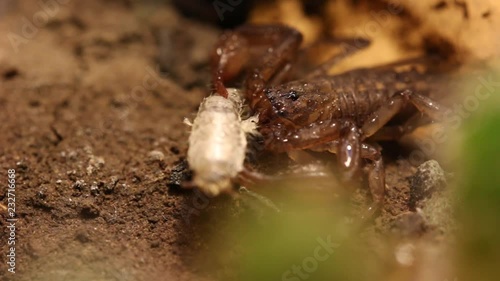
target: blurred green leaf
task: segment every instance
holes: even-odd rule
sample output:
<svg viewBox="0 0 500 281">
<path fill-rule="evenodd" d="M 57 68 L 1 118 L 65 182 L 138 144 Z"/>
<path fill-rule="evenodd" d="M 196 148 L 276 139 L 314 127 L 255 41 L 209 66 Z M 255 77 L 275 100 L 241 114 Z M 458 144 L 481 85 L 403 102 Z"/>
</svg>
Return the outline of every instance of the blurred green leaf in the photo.
<svg viewBox="0 0 500 281">
<path fill-rule="evenodd" d="M 461 167 L 459 176 L 459 193 L 458 218 L 462 225 L 462 229 L 459 233 L 459 280 L 497 280 L 500 273 L 500 216 L 500 114 L 499 107 L 500 87 L 495 87 L 488 100 L 481 102 L 479 110 L 475 112 L 465 121 L 461 132 L 462 136 L 462 142 L 460 147 L 462 156 L 460 162 Z"/>
</svg>

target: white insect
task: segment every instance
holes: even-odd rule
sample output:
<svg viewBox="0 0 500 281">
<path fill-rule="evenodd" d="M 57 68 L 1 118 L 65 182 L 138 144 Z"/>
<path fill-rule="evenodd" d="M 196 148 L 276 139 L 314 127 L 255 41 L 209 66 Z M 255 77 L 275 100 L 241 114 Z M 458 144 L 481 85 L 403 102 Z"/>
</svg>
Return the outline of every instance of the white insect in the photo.
<svg viewBox="0 0 500 281">
<path fill-rule="evenodd" d="M 228 98 L 216 95 L 209 96 L 203 100 L 199 108 L 197 115 L 192 123 L 185 119 L 184 122 L 192 127 L 191 133 L 189 139 L 189 146 L 187 155 L 187 159 L 190 167 L 194 172 L 194 176 L 193 183 L 203 192 L 209 196 L 215 196 L 221 193 L 230 191 L 232 187 L 232 181 L 244 168 L 244 163 L 247 147 L 247 134 L 257 134 L 257 127 L 258 117 L 254 116 L 242 121 L 243 106 L 242 95 L 240 90 L 232 88 L 228 88 Z"/>
</svg>

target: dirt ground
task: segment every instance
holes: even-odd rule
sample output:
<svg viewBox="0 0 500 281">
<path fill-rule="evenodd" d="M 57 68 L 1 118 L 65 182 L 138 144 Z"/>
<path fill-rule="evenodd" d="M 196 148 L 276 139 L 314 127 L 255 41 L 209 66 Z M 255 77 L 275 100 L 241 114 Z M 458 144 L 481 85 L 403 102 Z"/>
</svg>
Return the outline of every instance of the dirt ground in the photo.
<svg viewBox="0 0 500 281">
<path fill-rule="evenodd" d="M 2 187 L 7 183 L 7 169 L 15 169 L 17 177 L 16 188 L 16 275 L 9 273 L 3 257 L 0 269 L 1 280 L 42 280 L 213 280 L 190 262 L 197 255 L 194 249 L 205 242 L 185 221 L 192 213 L 193 191 L 180 189 L 175 185 L 183 178 L 182 161 L 186 156 L 189 128 L 182 122 L 184 117 L 192 117 L 209 85 L 208 55 L 220 30 L 212 26 L 183 18 L 170 6 L 152 1 L 147 5 L 118 0 L 108 1 L 91 0 L 87 1 L 60 1 L 56 9 L 48 14 L 34 1 L 5 1 L 0 4 L 0 87 L 0 178 Z M 387 186 L 385 208 L 372 223 L 378 232 L 390 231 L 394 221 L 411 221 L 410 204 L 410 177 L 417 169 L 406 159 L 389 156 L 387 160 Z M 2 256 L 8 252 L 6 214 L 2 213 L 0 237 Z M 413 232 L 422 233 L 422 224 L 410 222 Z M 3 188 L 0 197 L 2 204 L 7 205 L 6 192 Z"/>
</svg>

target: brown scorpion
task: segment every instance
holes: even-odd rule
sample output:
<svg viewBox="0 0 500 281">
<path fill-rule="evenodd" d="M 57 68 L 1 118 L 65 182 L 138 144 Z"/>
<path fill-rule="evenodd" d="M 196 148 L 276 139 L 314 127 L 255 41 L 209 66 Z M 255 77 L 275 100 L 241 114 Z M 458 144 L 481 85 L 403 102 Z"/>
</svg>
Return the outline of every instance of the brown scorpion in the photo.
<svg viewBox="0 0 500 281">
<path fill-rule="evenodd" d="M 281 25 L 247 25 L 224 33 L 218 41 L 212 59 L 214 87 L 219 95 L 227 96 L 225 85 L 246 71 L 244 83 L 244 92 L 245 98 L 251 109 L 259 117 L 258 130 L 263 136 L 266 149 L 276 152 L 288 152 L 294 150 L 328 151 L 335 154 L 346 178 L 351 180 L 361 167 L 363 159 L 367 159 L 368 183 L 375 207 L 383 204 L 385 188 L 385 172 L 380 148 L 370 138 L 382 128 L 409 103 L 432 119 L 439 120 L 444 108 L 428 97 L 416 91 L 416 83 L 422 81 L 422 74 L 414 69 L 399 74 L 390 69 L 374 71 L 370 69 L 357 69 L 336 75 L 325 75 L 324 71 L 315 71 L 301 80 L 283 82 L 289 73 L 302 41 L 302 35 L 295 29 Z M 335 57 L 330 62 L 337 62 L 342 57 Z M 399 128 L 410 128 L 411 126 L 399 126 Z"/>
</svg>

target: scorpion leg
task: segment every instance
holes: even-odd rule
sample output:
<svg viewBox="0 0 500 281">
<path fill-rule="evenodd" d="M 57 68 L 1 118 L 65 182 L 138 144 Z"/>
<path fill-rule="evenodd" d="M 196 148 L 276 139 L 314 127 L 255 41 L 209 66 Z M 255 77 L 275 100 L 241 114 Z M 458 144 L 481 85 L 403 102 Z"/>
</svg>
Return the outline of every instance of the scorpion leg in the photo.
<svg viewBox="0 0 500 281">
<path fill-rule="evenodd" d="M 420 127 L 429 123 L 429 120 L 421 120 L 427 118 L 422 118 L 423 116 L 419 113 L 417 113 L 411 117 L 401 125 L 385 126 L 381 128 L 372 136 L 370 138 L 371 141 L 384 141 L 397 140 L 401 139 L 404 135 L 408 134 L 415 130 L 416 128 Z"/>
<path fill-rule="evenodd" d="M 405 90 L 398 93 L 389 99 L 388 104 L 381 107 L 372 113 L 362 127 L 363 139 L 365 139 L 375 134 L 379 130 L 403 108 L 405 104 L 409 101 L 421 112 L 427 115 L 434 120 L 442 120 L 443 113 L 445 108 L 428 97 L 415 93 L 410 90 Z"/>
<path fill-rule="evenodd" d="M 360 159 L 367 159 L 372 162 L 367 167 L 368 173 L 368 183 L 373 200 L 376 205 L 381 205 L 383 202 L 385 187 L 385 174 L 382 156 L 381 157 L 380 148 L 368 143 L 361 142 L 358 137 L 351 137 L 359 134 L 350 132 L 343 138 L 347 141 L 333 142 L 326 144 L 327 150 L 338 155 L 340 163 L 348 172 L 345 176 L 345 180 L 352 180 L 354 177 L 354 173 L 358 171 L 361 164 Z"/>
<path fill-rule="evenodd" d="M 372 162 L 367 166 L 368 172 L 368 183 L 373 200 L 374 204 L 378 206 L 382 205 L 384 200 L 385 186 L 385 171 L 381 154 L 380 149 L 371 144 L 363 143 L 361 146 L 361 158 L 368 159 Z"/>
<path fill-rule="evenodd" d="M 380 148 L 373 145 L 364 142 L 361 146 L 361 156 L 363 159 L 367 159 L 372 162 L 366 166 L 368 177 L 368 184 L 372 198 L 373 203 L 369 206 L 367 210 L 361 216 L 363 221 L 370 218 L 383 206 L 385 194 L 385 171 L 382 157 L 380 152 Z"/>
<path fill-rule="evenodd" d="M 405 133 L 405 127 L 403 126 L 396 125 L 392 126 L 385 126 L 381 128 L 375 133 L 371 136 L 370 137 L 370 141 L 391 141 L 400 139 Z"/>
<path fill-rule="evenodd" d="M 365 166 L 368 179 L 368 184 L 373 202 L 363 214 L 361 218 L 366 219 L 372 217 L 375 212 L 383 205 L 385 193 L 385 172 L 382 155 L 379 147 L 371 144 L 361 142 L 358 138 L 351 136 L 356 134 L 354 129 L 346 135 L 343 138 L 348 140 L 333 141 L 329 143 L 315 147 L 313 150 L 322 151 L 327 150 L 333 153 L 338 154 L 338 158 L 344 168 L 347 166 L 345 162 L 346 156 L 341 156 L 344 154 L 353 159 L 350 161 L 358 161 L 353 166 L 347 169 L 348 173 L 344 175 L 344 180 L 353 180 L 354 174 L 360 165 L 359 160 L 363 159 L 367 159 L 371 162 Z M 352 148 L 359 146 L 359 150 L 354 149 Z"/>
<path fill-rule="evenodd" d="M 363 220 L 370 218 L 384 203 L 385 189 L 385 171 L 382 157 L 380 152 L 380 148 L 378 148 L 373 145 L 366 143 L 361 143 L 359 148 L 359 152 L 358 159 L 367 159 L 371 162 L 366 165 L 367 174 L 368 180 L 368 185 L 372 198 L 373 203 L 369 206 L 367 210 L 363 212 L 362 217 Z M 336 149 L 339 151 L 341 151 L 346 148 L 342 145 Z M 346 180 L 353 180 L 351 178 Z"/>
<path fill-rule="evenodd" d="M 354 123 L 350 123 L 347 128 L 346 132 L 341 135 L 338 149 L 337 154 L 339 163 L 343 169 L 343 175 L 346 180 L 353 180 L 355 173 L 359 171 L 360 162 L 361 156 L 361 143 L 360 139 L 361 135 L 360 131 Z"/>
<path fill-rule="evenodd" d="M 238 175 L 238 181 L 244 185 L 254 185 L 257 183 L 267 182 L 275 180 L 275 177 L 266 175 L 255 171 L 253 170 L 249 167 L 245 167 Z"/>
<path fill-rule="evenodd" d="M 327 75 L 331 68 L 346 58 L 365 48 L 369 46 L 370 41 L 360 38 L 354 39 L 343 39 L 331 40 L 335 43 L 342 43 L 341 49 L 342 48 L 340 53 L 336 54 L 318 66 L 306 75 L 306 79 L 309 79 Z M 356 46 L 352 46 L 348 43 L 352 43 Z"/>
<path fill-rule="evenodd" d="M 367 166 L 368 182 L 370 190 L 373 200 L 373 204 L 363 216 L 364 218 L 368 218 L 383 204 L 385 189 L 385 172 L 380 149 L 370 144 L 362 142 L 362 133 L 351 120 L 331 120 L 328 122 L 318 123 L 306 128 L 300 128 L 293 132 L 289 132 L 286 139 L 282 139 L 282 142 L 271 142 L 271 149 L 278 151 L 287 151 L 307 149 L 315 151 L 328 151 L 338 155 L 338 160 L 344 171 L 344 180 L 352 180 L 356 172 L 358 172 L 361 165 L 361 159 L 368 159 L 371 163 Z"/>
</svg>

